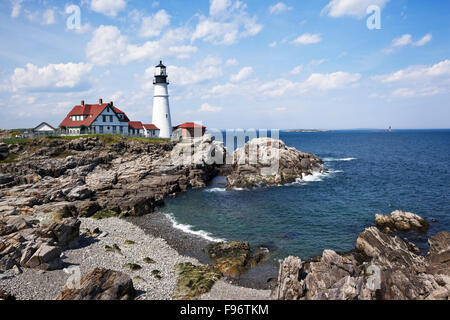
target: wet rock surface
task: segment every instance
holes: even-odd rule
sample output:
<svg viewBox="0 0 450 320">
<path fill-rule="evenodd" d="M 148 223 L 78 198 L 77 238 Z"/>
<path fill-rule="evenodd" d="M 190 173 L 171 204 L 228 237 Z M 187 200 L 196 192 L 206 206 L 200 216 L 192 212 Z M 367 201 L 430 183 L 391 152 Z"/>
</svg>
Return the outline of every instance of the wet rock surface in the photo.
<svg viewBox="0 0 450 320">
<path fill-rule="evenodd" d="M 210 245 L 207 249 L 209 255 L 213 262 L 213 265 L 221 271 L 226 276 L 237 278 L 249 269 L 264 260 L 267 256 L 268 252 L 262 248 L 252 250 L 248 242 L 239 242 L 236 241 L 232 242 L 224 242 Z"/>
<path fill-rule="evenodd" d="M 323 162 L 317 157 L 309 153 L 302 152 L 294 148 L 287 147 L 283 141 L 269 138 L 260 138 L 249 141 L 244 147 L 238 149 L 233 153 L 231 173 L 227 177 L 227 187 L 251 188 L 263 185 L 270 186 L 290 183 L 316 172 L 321 172 L 326 170 L 323 166 Z"/>
</svg>

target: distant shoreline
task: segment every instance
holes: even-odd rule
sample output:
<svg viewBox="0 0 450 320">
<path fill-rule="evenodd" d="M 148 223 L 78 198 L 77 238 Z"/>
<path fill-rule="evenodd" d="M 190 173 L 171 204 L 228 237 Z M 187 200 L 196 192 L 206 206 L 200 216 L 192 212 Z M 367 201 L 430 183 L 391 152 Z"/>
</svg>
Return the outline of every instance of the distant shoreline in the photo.
<svg viewBox="0 0 450 320">
<path fill-rule="evenodd" d="M 311 129 L 293 129 L 289 130 L 283 130 L 283 132 L 300 132 L 304 133 L 321 132 L 332 132 L 332 130 L 327 130 Z"/>
</svg>

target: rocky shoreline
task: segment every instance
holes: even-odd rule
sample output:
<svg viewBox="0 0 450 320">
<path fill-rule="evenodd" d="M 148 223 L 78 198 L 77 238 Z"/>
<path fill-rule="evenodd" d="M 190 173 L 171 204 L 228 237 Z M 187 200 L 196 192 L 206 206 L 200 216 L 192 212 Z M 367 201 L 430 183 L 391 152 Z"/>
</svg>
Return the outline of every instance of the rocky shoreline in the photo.
<svg viewBox="0 0 450 320">
<path fill-rule="evenodd" d="M 216 142 L 209 136 L 189 142 L 174 144 L 170 142 L 125 138 L 116 135 L 80 138 L 23 140 L 18 143 L 1 144 L 2 156 L 0 167 L 0 209 L 2 246 L 0 250 L 0 269 L 2 273 L 2 282 L 21 278 L 31 274 L 34 278 L 42 280 L 38 275 L 56 274 L 73 262 L 64 261 L 64 257 L 83 243 L 81 250 L 87 250 L 96 244 L 99 235 L 80 233 L 80 224 L 89 225 L 86 219 L 93 218 L 113 225 L 114 218 L 137 218 L 153 212 L 163 203 L 164 199 L 193 188 L 204 187 L 223 167 L 226 157 L 226 150 L 221 143 Z M 235 261 L 231 263 L 239 270 L 245 271 L 262 261 L 264 256 L 258 252 L 258 259 L 248 260 L 253 254 L 252 248 L 237 249 L 238 245 L 228 252 Z M 121 279 L 121 274 L 109 274 L 107 270 L 93 269 L 91 275 L 88 270 L 83 270 L 83 274 L 89 274 L 82 281 L 95 281 L 106 276 Z M 105 244 L 104 250 L 118 251 L 119 244 Z M 48 295 L 35 292 L 33 298 L 53 299 Z M 198 257 L 205 245 L 212 245 L 203 243 L 196 247 Z M 244 277 L 242 281 L 251 287 L 254 281 Z M 211 261 L 215 268 L 221 269 L 221 264 Z M 132 269 L 138 264 L 130 262 L 126 265 Z M 238 273 L 224 275 L 236 278 Z M 260 284 L 253 286 L 261 288 L 268 285 Z M 38 283 L 53 283 L 50 279 Z M 17 288 L 21 288 L 21 281 L 17 280 Z M 63 297 L 75 297 L 70 292 Z M 269 148 L 274 144 L 270 141 L 266 141 Z M 236 252 L 244 258 L 237 260 Z M 240 295 L 231 295 L 237 298 L 244 298 Z M 297 158 L 299 167 L 302 158 Z M 169 278 L 177 279 L 173 273 Z M 228 263 L 225 257 L 221 263 Z M 9 289 L 15 289 L 13 284 Z"/>
<path fill-rule="evenodd" d="M 1 296 L 22 299 L 200 299 L 269 299 L 278 267 L 266 262 L 267 251 L 263 248 L 252 248 L 246 242 L 213 243 L 175 229 L 161 213 L 155 212 L 167 197 L 173 197 L 192 188 L 201 188 L 219 174 L 226 174 L 228 187 L 253 187 L 289 183 L 326 169 L 319 157 L 287 147 L 283 142 L 265 138 L 253 140 L 233 153 L 231 165 L 223 165 L 228 158 L 225 147 L 208 136 L 193 141 L 174 144 L 170 142 L 109 136 L 70 139 L 35 139 L 13 144 L 0 144 L 0 284 Z M 313 299 L 448 298 L 449 284 L 448 270 L 449 238 L 447 232 L 430 239 L 431 250 L 428 258 L 421 257 L 416 246 L 393 236 L 392 232 L 413 229 L 420 232 L 426 230 L 428 223 L 416 215 L 396 212 L 389 216 L 377 215 L 376 221 L 383 232 L 374 227 L 368 229 L 359 237 L 355 252 L 339 254 L 326 250 L 320 259 L 304 263 L 298 258 L 289 257 L 280 267 L 278 284 L 270 297 L 276 299 Z M 389 271 L 382 283 L 385 289 L 394 283 L 397 291 L 368 290 L 367 264 Z M 78 287 L 72 288 L 70 270 L 77 270 Z"/>
<path fill-rule="evenodd" d="M 351 252 L 339 253 L 329 250 L 325 250 L 321 257 L 305 262 L 296 257 L 289 257 L 285 259 L 280 268 L 277 288 L 272 293 L 272 298 L 280 300 L 450 300 L 450 232 L 440 232 L 436 236 L 430 237 L 428 241 L 430 248 L 425 256 L 420 254 L 420 250 L 412 243 L 407 242 L 398 236 L 393 234 L 390 229 L 382 231 L 376 227 L 369 227 L 360 234 L 357 240 L 355 249 Z M 408 212 L 396 211 L 387 216 L 376 214 L 376 224 L 383 229 L 388 225 L 392 228 L 397 224 L 397 230 L 406 231 L 417 230 L 423 232 L 428 222 L 419 216 Z"/>
</svg>

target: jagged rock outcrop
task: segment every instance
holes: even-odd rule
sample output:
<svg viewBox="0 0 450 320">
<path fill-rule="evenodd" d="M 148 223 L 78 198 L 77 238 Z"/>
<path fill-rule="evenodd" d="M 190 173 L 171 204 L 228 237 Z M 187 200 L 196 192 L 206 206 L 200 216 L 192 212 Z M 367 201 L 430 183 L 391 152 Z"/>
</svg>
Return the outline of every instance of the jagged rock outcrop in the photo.
<svg viewBox="0 0 450 320">
<path fill-rule="evenodd" d="M 409 212 L 405 212 L 398 210 L 393 212 L 388 216 L 380 214 L 376 214 L 376 225 L 381 228 L 392 232 L 416 230 L 416 231 L 425 232 L 429 229 L 429 224 L 427 220 L 415 214 Z"/>
<path fill-rule="evenodd" d="M 46 226 L 41 226 L 39 222 L 27 216 L 7 216 L 5 217 L 0 217 L 0 270 L 5 271 L 18 266 L 29 268 L 45 270 L 53 270 L 62 268 L 63 264 L 60 258 L 63 249 L 68 246 L 71 242 L 78 239 L 79 235 L 80 222 L 74 218 L 65 219 L 60 222 L 56 222 Z"/>
<path fill-rule="evenodd" d="M 8 293 L 8 292 L 1 289 L 0 290 L 0 301 L 15 301 L 16 299 L 12 294 Z"/>
<path fill-rule="evenodd" d="M 269 138 L 258 138 L 250 141 L 243 147 L 236 150 L 233 155 L 232 173 L 227 176 L 227 185 L 230 187 L 237 187 L 250 188 L 262 185 L 276 185 L 290 183 L 309 175 L 326 170 L 323 166 L 323 162 L 314 155 L 300 151 L 294 148 L 287 147 L 283 141 Z"/>
<path fill-rule="evenodd" d="M 225 157 L 225 150 L 222 144 L 214 141 L 210 135 L 187 143 L 181 143 L 175 146 L 169 142 L 158 143 L 137 139 L 115 136 L 78 138 L 74 140 L 66 139 L 41 139 L 27 140 L 23 144 L 15 162 L 0 165 L 0 197 L 4 200 L 0 205 L 0 214 L 21 214 L 51 217 L 55 220 L 79 216 L 88 217 L 102 211 L 114 212 L 118 215 L 142 215 L 150 213 L 158 206 L 162 204 L 164 198 L 191 188 L 202 187 L 217 174 L 217 167 L 223 163 L 217 159 Z"/>
<path fill-rule="evenodd" d="M 225 242 L 213 244 L 208 247 L 207 250 L 214 266 L 220 270 L 225 276 L 237 277 L 246 271 L 251 267 L 261 262 L 267 255 L 268 251 L 261 248 L 256 249 L 258 250 L 252 250 L 248 242 L 240 242 L 235 241 L 231 242 Z"/>
<path fill-rule="evenodd" d="M 356 245 L 356 250 L 344 254 L 340 254 L 326 249 L 319 260 L 302 263 L 300 259 L 292 257 L 287 258 L 281 265 L 277 288 L 272 293 L 273 299 L 312 300 L 372 300 L 376 299 L 391 300 L 415 300 L 434 299 L 448 300 L 450 296 L 449 258 L 450 252 L 450 233 L 446 232 L 440 233 L 435 237 L 430 238 L 430 251 L 426 258 L 410 250 L 410 246 L 399 237 L 384 233 L 375 227 L 370 227 L 359 235 Z"/>
<path fill-rule="evenodd" d="M 8 145 L 4 143 L 0 143 L 0 161 L 7 159 L 9 155 L 9 150 Z"/>
<path fill-rule="evenodd" d="M 81 278 L 78 288 L 76 283 L 72 284 L 75 287 L 69 288 L 65 285 L 56 299 L 57 300 L 131 300 L 135 298 L 136 294 L 132 280 L 129 276 L 121 272 L 100 268 L 96 268 Z"/>
<path fill-rule="evenodd" d="M 429 252 L 426 258 L 428 263 L 427 272 L 435 275 L 440 274 L 450 277 L 450 232 L 439 232 L 436 236 L 429 238 L 428 243 L 429 241 L 430 248 Z"/>
</svg>

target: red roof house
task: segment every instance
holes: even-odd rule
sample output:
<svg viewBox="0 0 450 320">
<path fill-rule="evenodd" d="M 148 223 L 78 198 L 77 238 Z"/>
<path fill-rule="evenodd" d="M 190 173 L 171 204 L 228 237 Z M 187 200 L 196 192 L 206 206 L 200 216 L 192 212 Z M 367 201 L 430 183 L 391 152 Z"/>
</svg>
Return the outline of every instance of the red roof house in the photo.
<svg viewBox="0 0 450 320">
<path fill-rule="evenodd" d="M 175 135 L 184 139 L 189 138 L 196 138 L 205 135 L 206 131 L 206 127 L 202 125 L 194 123 L 195 122 L 187 122 L 182 124 L 175 127 L 174 128 Z"/>
<path fill-rule="evenodd" d="M 78 105 L 73 108 L 59 126 L 62 130 L 64 134 L 104 134 L 102 133 L 146 136 L 146 130 L 142 122 L 136 121 L 130 121 L 128 117 L 123 111 L 116 107 L 115 107 L 113 102 L 107 103 L 103 103 L 103 99 L 99 99 L 99 104 L 87 104 L 83 101 L 81 101 L 81 105 Z"/>
</svg>

